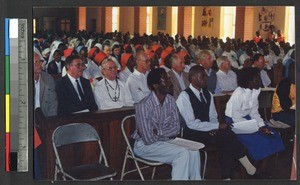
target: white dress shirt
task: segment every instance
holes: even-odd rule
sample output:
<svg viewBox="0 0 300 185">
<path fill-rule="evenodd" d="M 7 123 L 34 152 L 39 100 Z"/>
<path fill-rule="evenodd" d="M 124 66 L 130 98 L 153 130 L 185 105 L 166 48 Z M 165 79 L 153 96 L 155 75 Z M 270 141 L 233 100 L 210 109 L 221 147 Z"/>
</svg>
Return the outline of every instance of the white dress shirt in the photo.
<svg viewBox="0 0 300 185">
<path fill-rule="evenodd" d="M 228 71 L 228 73 L 223 72 L 225 71 L 220 70 L 216 73 L 217 77 L 217 83 L 215 93 L 221 93 L 223 91 L 232 91 L 236 89 L 237 87 L 237 77 L 236 73 L 231 70 Z"/>
<path fill-rule="evenodd" d="M 132 98 L 135 104 L 145 97 L 150 94 L 151 91 L 150 90 L 148 87 L 147 82 L 147 77 L 148 73 L 145 74 L 141 73 L 135 69 L 134 68 L 134 72 L 129 76 L 127 80 L 126 85 L 130 91 Z"/>
<path fill-rule="evenodd" d="M 125 84 L 127 81 L 127 80 L 132 73 L 128 68 L 129 67 L 125 67 L 125 69 L 123 71 L 119 72 L 119 76 L 120 80 L 124 82 Z"/>
<path fill-rule="evenodd" d="M 192 105 L 191 105 L 189 96 L 186 91 L 182 91 L 177 100 L 176 103 L 180 113 L 184 119 L 188 128 L 192 129 L 193 130 L 204 131 L 208 131 L 216 129 L 218 129 L 219 123 L 218 124 L 217 114 L 214 103 L 214 99 L 211 93 L 210 92 L 211 99 L 209 109 L 209 117 L 210 121 L 209 122 L 198 120 L 200 119 L 195 119 L 195 117 L 193 111 Z M 199 91 L 192 86 L 190 83 L 189 87 L 200 101 L 200 91 Z"/>
<path fill-rule="evenodd" d="M 77 93 L 80 100 L 81 100 L 81 97 L 78 90 L 77 85 L 76 79 L 67 73 L 68 76 L 71 82 Z M 77 79 L 80 86 L 82 90 L 83 94 L 85 94 L 81 84 L 80 78 Z"/>
<path fill-rule="evenodd" d="M 39 75 L 39 77 L 38 81 L 35 81 L 35 98 L 34 96 L 35 100 L 34 98 L 35 102 L 35 109 L 39 107 L 40 107 L 40 81 L 41 75 Z"/>
<path fill-rule="evenodd" d="M 265 124 L 258 111 L 259 102 L 258 101 L 258 97 L 260 93 L 261 89 L 256 90 L 256 89 L 251 90 L 239 87 L 232 93 L 232 94 L 229 100 L 226 105 L 225 115 L 232 118 L 234 123 L 240 122 L 247 121 L 244 117 L 248 115 L 251 117 L 253 122 L 257 123 L 258 127 L 264 126 Z"/>
<path fill-rule="evenodd" d="M 86 69 L 83 71 L 85 71 L 91 76 L 88 78 L 94 78 L 103 77 L 102 73 L 100 69 L 95 62 L 88 58 L 87 59 Z M 84 76 L 84 73 L 83 74 Z"/>
<path fill-rule="evenodd" d="M 276 64 L 277 64 L 279 59 L 281 59 L 278 55 L 277 57 L 273 51 L 270 51 L 268 55 L 266 56 L 264 56 L 265 61 L 268 61 L 268 63 L 266 63 L 266 67 L 267 69 L 271 69 L 275 63 Z"/>
<path fill-rule="evenodd" d="M 105 78 L 104 78 L 95 85 L 94 94 L 95 100 L 98 106 L 99 111 L 100 110 L 105 110 L 109 109 L 120 108 L 124 106 L 133 106 L 134 101 L 133 103 L 132 97 L 129 91 L 129 90 L 122 81 L 118 80 L 118 86 L 115 79 L 112 81 Z M 115 98 L 113 97 L 118 97 L 118 99 L 115 103 L 111 98 Z M 105 81 L 108 83 L 110 84 L 106 84 Z"/>
<path fill-rule="evenodd" d="M 61 62 L 62 61 L 57 62 L 56 60 L 55 62 L 57 66 L 58 70 L 57 72 L 60 74 L 62 73 Z"/>
<path fill-rule="evenodd" d="M 261 70 L 260 73 L 261 79 L 264 87 L 268 87 L 271 83 L 271 81 L 266 71 L 265 70 Z"/>
<path fill-rule="evenodd" d="M 239 61 L 241 65 L 243 65 L 246 59 L 250 59 L 250 55 L 249 57 L 246 53 L 244 53 L 239 57 Z"/>
</svg>

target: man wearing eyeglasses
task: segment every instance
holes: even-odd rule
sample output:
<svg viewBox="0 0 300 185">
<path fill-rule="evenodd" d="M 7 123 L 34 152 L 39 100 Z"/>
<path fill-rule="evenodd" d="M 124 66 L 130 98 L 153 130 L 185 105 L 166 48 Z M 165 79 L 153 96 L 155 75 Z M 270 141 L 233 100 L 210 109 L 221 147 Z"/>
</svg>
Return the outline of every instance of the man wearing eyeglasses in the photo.
<svg viewBox="0 0 300 185">
<path fill-rule="evenodd" d="M 94 93 L 96 102 L 98 106 L 99 110 L 104 110 L 116 108 L 120 108 L 124 106 L 133 106 L 134 101 L 133 103 L 132 97 L 129 90 L 121 80 L 117 79 L 117 70 L 118 68 L 116 64 L 113 60 L 112 58 L 107 58 L 101 63 L 102 73 L 105 77 L 95 85 L 95 88 Z"/>
<path fill-rule="evenodd" d="M 95 101 L 94 97 L 89 80 L 82 77 L 83 72 L 85 68 L 85 64 L 82 61 L 78 55 L 72 55 L 66 58 L 65 64 L 67 71 L 67 75 L 56 81 L 56 91 L 58 99 L 58 115 L 65 115 L 74 113 L 79 112 L 83 112 L 94 111 L 98 109 L 98 107 Z"/>
</svg>

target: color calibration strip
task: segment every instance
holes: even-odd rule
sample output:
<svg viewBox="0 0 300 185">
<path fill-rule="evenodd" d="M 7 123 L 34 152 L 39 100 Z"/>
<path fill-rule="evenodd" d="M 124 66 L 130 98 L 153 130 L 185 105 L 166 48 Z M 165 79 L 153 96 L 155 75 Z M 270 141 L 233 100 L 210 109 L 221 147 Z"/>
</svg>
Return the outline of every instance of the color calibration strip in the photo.
<svg viewBox="0 0 300 185">
<path fill-rule="evenodd" d="M 28 171 L 28 51 L 27 19 L 16 19 L 6 18 L 5 21 L 5 171 L 8 172 L 13 171 L 24 172 Z"/>
<path fill-rule="evenodd" d="M 9 20 L 7 17 L 5 20 L 5 171 L 8 172 L 10 171 L 10 48 L 9 29 Z"/>
</svg>

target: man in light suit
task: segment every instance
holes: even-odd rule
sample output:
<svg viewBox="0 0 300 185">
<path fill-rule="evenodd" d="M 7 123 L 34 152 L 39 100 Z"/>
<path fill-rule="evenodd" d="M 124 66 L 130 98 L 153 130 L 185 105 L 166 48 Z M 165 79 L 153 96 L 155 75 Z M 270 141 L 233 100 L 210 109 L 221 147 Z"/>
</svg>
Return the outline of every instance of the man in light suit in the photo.
<svg viewBox="0 0 300 185">
<path fill-rule="evenodd" d="M 34 70 L 35 90 L 34 95 L 35 103 L 34 101 L 35 109 L 36 109 L 40 107 L 44 116 L 46 117 L 53 116 L 57 115 L 57 96 L 55 90 L 55 84 L 54 80 L 51 75 L 47 73 L 42 71 L 43 62 L 40 58 L 38 54 L 34 54 Z"/>
<path fill-rule="evenodd" d="M 172 55 L 170 60 L 171 62 L 171 69 L 168 73 L 170 78 L 173 85 L 173 91 L 174 89 L 173 95 L 175 99 L 177 99 L 180 93 L 184 90 L 189 86 L 188 73 L 184 72 L 185 67 L 184 58 L 178 54 L 173 54 L 175 55 Z"/>
<path fill-rule="evenodd" d="M 67 71 L 67 75 L 56 81 L 56 91 L 58 99 L 58 115 L 66 115 L 82 111 L 86 112 L 89 111 L 94 111 L 98 110 L 98 106 L 95 102 L 94 95 L 89 81 L 81 76 L 85 68 L 85 64 L 82 61 L 78 55 L 72 55 L 67 58 L 65 64 Z"/>
<path fill-rule="evenodd" d="M 47 73 L 42 71 L 43 65 L 43 61 L 37 53 L 34 53 L 34 100 L 35 124 L 34 141 L 35 145 L 34 156 L 34 170 L 35 180 L 39 180 L 44 178 L 41 176 L 40 163 L 39 161 L 40 157 L 40 153 L 39 149 L 42 142 L 38 134 L 38 128 L 37 128 L 40 123 L 40 119 L 45 117 L 54 116 L 57 114 L 57 96 L 55 90 L 55 84 L 54 80 L 51 75 Z"/>
</svg>

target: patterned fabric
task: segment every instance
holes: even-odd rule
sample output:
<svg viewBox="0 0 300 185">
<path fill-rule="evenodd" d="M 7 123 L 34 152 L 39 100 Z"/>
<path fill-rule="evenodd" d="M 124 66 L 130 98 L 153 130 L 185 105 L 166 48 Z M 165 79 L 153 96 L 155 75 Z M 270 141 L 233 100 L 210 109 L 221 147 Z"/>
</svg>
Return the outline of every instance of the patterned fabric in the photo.
<svg viewBox="0 0 300 185">
<path fill-rule="evenodd" d="M 163 104 L 161 105 L 156 96 L 154 92 L 151 92 L 151 94 L 139 102 L 136 107 L 136 129 L 132 137 L 137 140 L 143 140 L 144 144 L 147 145 L 154 143 L 157 141 L 162 141 L 169 140 L 170 137 L 174 137 L 179 134 L 180 127 L 178 113 L 176 106 L 175 99 L 170 95 L 166 96 Z M 157 129 L 157 135 L 153 134 L 153 129 Z"/>
</svg>

